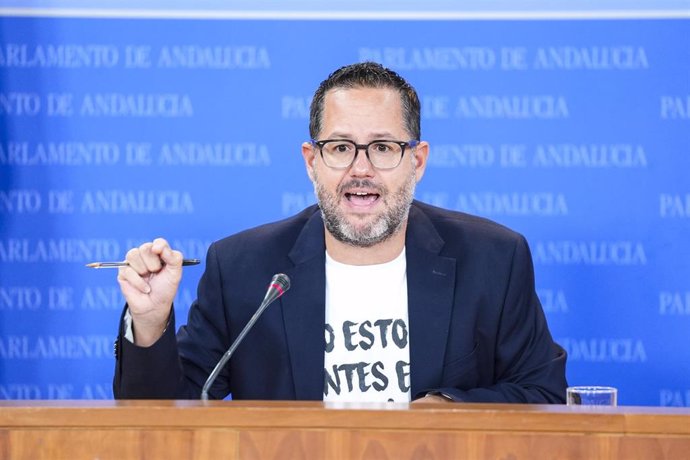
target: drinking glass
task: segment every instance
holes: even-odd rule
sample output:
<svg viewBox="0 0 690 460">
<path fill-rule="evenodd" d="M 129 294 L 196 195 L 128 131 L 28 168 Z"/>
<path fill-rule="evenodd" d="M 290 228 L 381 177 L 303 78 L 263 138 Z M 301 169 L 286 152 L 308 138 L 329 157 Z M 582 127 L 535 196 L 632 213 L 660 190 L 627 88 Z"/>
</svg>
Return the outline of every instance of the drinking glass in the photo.
<svg viewBox="0 0 690 460">
<path fill-rule="evenodd" d="M 567 388 L 567 405 L 572 406 L 617 406 L 617 388 L 606 386 L 575 386 Z"/>
</svg>

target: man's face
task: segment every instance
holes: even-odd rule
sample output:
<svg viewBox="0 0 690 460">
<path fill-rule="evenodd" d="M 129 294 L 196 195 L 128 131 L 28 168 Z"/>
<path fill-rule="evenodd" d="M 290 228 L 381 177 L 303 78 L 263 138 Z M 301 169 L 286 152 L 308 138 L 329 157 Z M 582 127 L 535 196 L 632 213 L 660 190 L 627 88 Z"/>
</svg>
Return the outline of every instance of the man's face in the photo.
<svg viewBox="0 0 690 460">
<path fill-rule="evenodd" d="M 379 170 L 373 167 L 363 150 L 359 150 L 352 165 L 344 169 L 335 169 L 325 165 L 317 147 L 305 142 L 302 148 L 309 176 L 312 181 L 324 218 L 327 230 L 338 240 L 359 247 L 369 247 L 386 240 L 400 230 L 406 221 L 416 182 L 422 178 L 429 147 L 424 141 L 414 149 L 406 148 L 401 162 L 395 169 Z M 325 97 L 321 132 L 317 140 L 348 139 L 360 144 L 367 144 L 374 140 L 410 141 L 410 136 L 405 127 L 400 97 L 398 91 L 388 88 L 338 88 L 328 92 Z"/>
</svg>

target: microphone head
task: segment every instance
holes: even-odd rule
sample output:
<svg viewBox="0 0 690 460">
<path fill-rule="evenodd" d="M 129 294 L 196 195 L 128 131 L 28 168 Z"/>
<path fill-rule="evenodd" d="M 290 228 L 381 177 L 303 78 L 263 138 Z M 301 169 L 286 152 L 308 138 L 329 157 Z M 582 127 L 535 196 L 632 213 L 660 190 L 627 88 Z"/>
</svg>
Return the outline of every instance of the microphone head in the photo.
<svg viewBox="0 0 690 460">
<path fill-rule="evenodd" d="M 290 277 L 289 277 L 284 273 L 276 273 L 271 281 L 271 284 L 275 284 L 279 285 L 283 292 L 288 290 L 289 288 L 290 290 Z"/>
<path fill-rule="evenodd" d="M 274 275 L 272 279 L 271 284 L 280 290 L 280 296 L 290 288 L 290 280 L 287 274 L 279 273 Z"/>
</svg>

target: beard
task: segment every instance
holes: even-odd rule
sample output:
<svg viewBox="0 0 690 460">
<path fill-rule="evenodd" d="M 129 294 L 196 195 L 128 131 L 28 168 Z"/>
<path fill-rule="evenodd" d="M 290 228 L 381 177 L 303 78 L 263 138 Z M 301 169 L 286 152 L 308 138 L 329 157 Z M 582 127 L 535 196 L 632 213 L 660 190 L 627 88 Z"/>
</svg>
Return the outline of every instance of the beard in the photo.
<svg viewBox="0 0 690 460">
<path fill-rule="evenodd" d="M 416 177 L 414 171 L 397 191 L 390 195 L 388 188 L 366 179 L 353 179 L 338 186 L 335 194 L 330 193 L 319 181 L 316 171 L 314 169 L 313 180 L 314 191 L 318 201 L 326 228 L 336 240 L 357 247 L 366 248 L 385 241 L 397 233 L 402 227 L 408 216 L 416 185 Z M 379 200 L 383 200 L 384 208 L 380 213 L 365 221 L 370 216 L 362 217 L 355 215 L 349 220 L 339 208 L 339 201 L 344 198 L 343 190 L 353 187 L 365 187 L 375 190 L 379 195 Z"/>
</svg>

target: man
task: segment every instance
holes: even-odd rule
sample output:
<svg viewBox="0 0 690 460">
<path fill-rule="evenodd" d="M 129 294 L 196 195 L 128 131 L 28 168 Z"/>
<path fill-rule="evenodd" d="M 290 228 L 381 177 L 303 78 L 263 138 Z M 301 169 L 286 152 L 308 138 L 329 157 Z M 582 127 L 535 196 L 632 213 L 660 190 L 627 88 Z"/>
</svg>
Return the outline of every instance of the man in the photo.
<svg viewBox="0 0 690 460">
<path fill-rule="evenodd" d="M 181 255 L 160 238 L 128 252 L 129 267 L 120 269 L 118 280 L 128 305 L 118 343 L 114 391 L 117 398 L 198 398 L 206 378 L 257 308 L 273 273 L 284 272 L 293 281 L 291 290 L 263 314 L 211 388 L 210 397 L 223 398 L 230 392 L 234 399 L 281 399 L 359 401 L 447 400 L 481 402 L 563 403 L 565 395 L 565 352 L 552 341 L 535 289 L 530 251 L 523 237 L 488 220 L 436 208 L 413 200 L 415 186 L 424 174 L 430 146 L 420 139 L 420 104 L 415 90 L 397 74 L 373 62 L 341 67 L 319 86 L 311 104 L 310 141 L 302 145 L 303 157 L 319 203 L 288 219 L 249 230 L 214 243 L 209 249 L 204 273 L 186 325 L 174 336 L 175 322 L 171 306 L 181 275 Z"/>
</svg>

